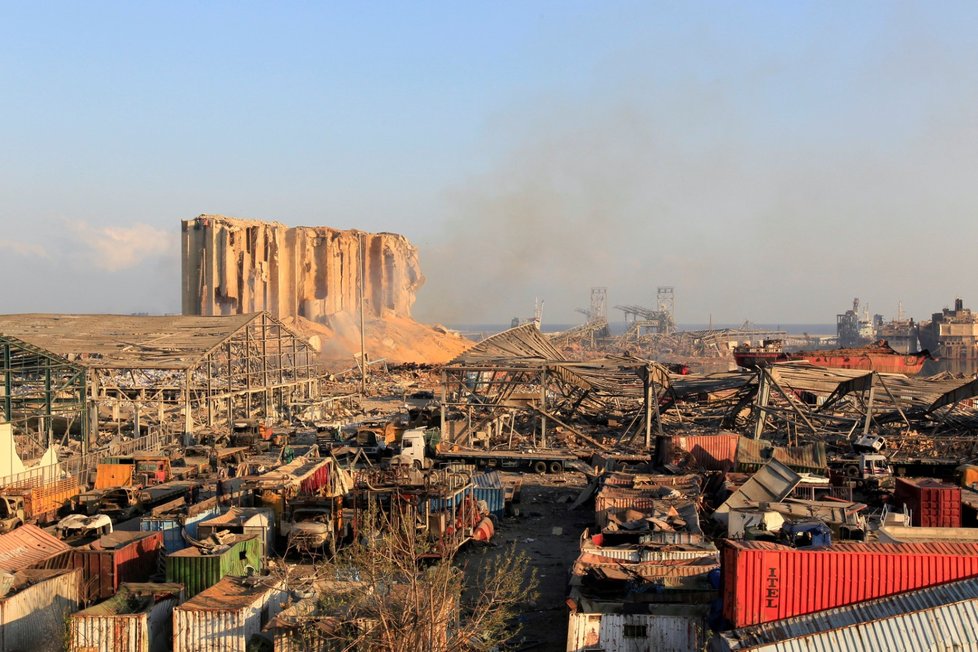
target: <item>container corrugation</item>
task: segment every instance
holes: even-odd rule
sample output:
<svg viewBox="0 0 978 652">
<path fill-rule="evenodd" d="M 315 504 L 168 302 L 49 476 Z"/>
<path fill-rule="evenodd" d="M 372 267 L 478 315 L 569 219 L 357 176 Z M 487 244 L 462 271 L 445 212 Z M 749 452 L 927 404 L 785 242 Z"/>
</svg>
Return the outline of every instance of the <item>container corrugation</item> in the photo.
<svg viewBox="0 0 978 652">
<path fill-rule="evenodd" d="M 261 554 L 262 542 L 257 536 L 238 540 L 222 553 L 217 555 L 201 555 L 197 549 L 189 548 L 167 556 L 166 561 L 166 578 L 168 582 L 179 582 L 185 586 L 187 596 L 191 597 L 213 586 L 226 576 L 242 577 L 248 574 L 248 567 L 252 567 L 257 572 L 262 569 L 262 559 Z"/>
<path fill-rule="evenodd" d="M 280 612 L 288 594 L 281 585 L 260 586 L 251 591 L 243 592 L 231 578 L 227 578 L 203 592 L 194 599 L 175 608 L 173 612 L 173 652 L 246 652 L 248 641 L 254 634 L 259 634 L 266 623 Z"/>
<path fill-rule="evenodd" d="M 628 546 L 610 546 L 600 547 L 586 541 L 582 547 L 582 551 L 594 555 L 611 559 L 625 560 L 635 562 L 649 562 L 662 561 L 693 560 L 711 558 L 719 565 L 719 551 L 711 544 L 699 549 L 659 549 L 646 547 Z"/>
<path fill-rule="evenodd" d="M 894 502 L 898 505 L 905 505 L 911 512 L 912 524 L 917 527 L 961 527 L 962 517 L 962 499 L 960 487 L 930 479 L 915 479 L 897 478 L 894 493 Z"/>
<path fill-rule="evenodd" d="M 955 580 L 978 576 L 978 544 L 946 543 L 884 544 L 837 544 L 820 550 L 800 550 L 763 542 L 743 542 L 727 541 L 722 552 L 723 580 L 723 616 L 736 627 L 762 623 L 846 605 Z"/>
<path fill-rule="evenodd" d="M 837 608 L 817 612 L 737 629 L 727 633 L 718 641 L 723 649 L 737 649 L 774 643 L 788 639 L 817 634 L 833 629 L 850 626 L 978 598 L 978 579 L 966 579 Z"/>
<path fill-rule="evenodd" d="M 873 621 L 754 647 L 741 649 L 757 652 L 835 652 L 841 650 L 848 652 L 919 652 L 923 650 L 952 650 L 956 652 L 978 652 L 978 642 L 974 635 L 978 627 L 978 600 L 969 600 L 962 602 L 898 615 Z"/>
<path fill-rule="evenodd" d="M 755 472 L 769 461 L 771 457 L 793 470 L 817 473 L 824 473 L 828 467 L 828 460 L 824 442 L 816 442 L 802 446 L 788 447 L 775 447 L 765 440 L 757 440 L 744 437 L 740 437 L 737 442 L 736 455 L 736 470 L 742 472 Z M 773 453 L 768 452 L 773 449 Z"/>
<path fill-rule="evenodd" d="M 4 535 L 0 536 L 0 570 L 11 572 L 31 567 L 44 562 L 51 558 L 71 550 L 69 545 L 41 529 L 31 524 L 25 524 Z"/>
<path fill-rule="evenodd" d="M 82 586 L 82 572 L 77 569 L 41 570 L 22 571 L 16 575 L 29 577 L 35 584 L 0 599 L 0 651 L 29 650 L 33 652 L 60 652 L 64 649 L 65 618 L 79 609 Z"/>
<path fill-rule="evenodd" d="M 498 517 L 503 517 L 505 510 L 505 489 L 502 483 L 500 474 L 496 471 L 486 473 L 478 474 L 472 477 L 474 486 L 473 493 L 476 500 L 481 500 L 486 502 L 490 512 Z"/>
<path fill-rule="evenodd" d="M 118 613 L 127 603 L 128 595 L 123 595 L 127 586 L 144 587 L 153 586 L 146 584 L 123 585 L 120 594 L 106 602 L 71 615 L 69 626 L 69 652 L 164 652 L 169 649 L 172 639 L 172 611 L 180 602 L 181 593 L 151 601 L 140 611 L 133 613 Z"/>
<path fill-rule="evenodd" d="M 122 582 L 146 582 L 159 570 L 159 559 L 163 549 L 163 541 L 162 534 L 158 532 L 126 532 L 118 531 L 102 537 L 94 543 L 82 548 L 76 548 L 72 554 L 72 563 L 77 568 L 82 568 L 85 586 L 82 599 L 87 603 L 108 598 L 114 595 Z"/>
<path fill-rule="evenodd" d="M 119 614 L 112 616 L 80 616 L 76 614 L 71 617 L 69 627 L 69 652 L 150 652 L 148 613 L 138 613 L 136 614 Z"/>
<path fill-rule="evenodd" d="M 638 650 L 654 650 L 658 652 L 686 652 L 703 649 L 706 642 L 706 619 L 702 616 L 693 615 L 687 616 L 677 615 L 591 613 L 571 613 L 569 617 L 567 644 L 567 652 L 584 652 L 588 650 L 601 650 L 605 652 L 634 652 Z"/>
<path fill-rule="evenodd" d="M 143 517 L 140 522 L 140 531 L 158 531 L 162 533 L 165 551 L 169 554 L 184 549 L 189 545 L 183 536 L 184 530 L 191 538 L 198 538 L 198 524 L 203 521 L 217 516 L 221 513 L 219 507 L 215 507 L 189 517 L 176 516 Z"/>
<path fill-rule="evenodd" d="M 673 437 L 674 446 L 687 452 L 692 456 L 698 467 L 707 470 L 717 470 L 726 472 L 732 470 L 735 465 L 738 437 L 737 433 L 722 433 L 715 435 L 698 435 Z"/>
</svg>

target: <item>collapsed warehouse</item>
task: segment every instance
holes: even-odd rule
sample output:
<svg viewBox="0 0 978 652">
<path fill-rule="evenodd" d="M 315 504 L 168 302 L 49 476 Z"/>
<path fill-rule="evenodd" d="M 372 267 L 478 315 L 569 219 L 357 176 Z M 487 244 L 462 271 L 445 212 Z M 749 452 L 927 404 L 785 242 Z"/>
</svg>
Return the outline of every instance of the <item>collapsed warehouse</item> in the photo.
<svg viewBox="0 0 978 652">
<path fill-rule="evenodd" d="M 274 420 L 317 399 L 319 389 L 314 352 L 307 342 L 267 312 L 221 317 L 88 315 L 0 315 L 0 351 L 2 355 L 2 420 L 12 424 L 27 446 L 43 450 L 56 440 L 66 444 L 77 441 L 83 454 L 99 443 L 101 435 L 158 433 L 165 436 L 188 434 L 249 418 Z"/>
<path fill-rule="evenodd" d="M 977 459 L 978 381 L 959 378 L 918 378 L 789 362 L 749 371 L 680 376 L 655 362 L 626 355 L 573 360 L 531 324 L 491 336 L 441 368 L 414 367 L 370 380 L 364 410 L 327 423 L 313 423 L 299 413 L 323 400 L 311 348 L 271 316 L 257 315 L 171 318 L 40 316 L 16 317 L 19 331 L 2 325 L 6 416 L 39 444 L 63 437 L 93 446 L 119 434 L 165 433 L 171 445 L 186 431 L 200 438 L 250 418 L 268 425 L 251 446 L 235 442 L 171 450 L 163 484 L 132 489 L 154 501 L 138 519 L 139 537 L 120 532 L 102 536 L 96 545 L 47 541 L 57 555 L 80 560 L 142 545 L 146 563 L 124 581 L 145 582 L 166 567 L 166 581 L 183 583 L 188 612 L 224 595 L 261 593 L 283 573 L 296 583 L 277 588 L 270 613 L 254 617 L 254 635 L 277 640 L 282 623 L 269 617 L 309 599 L 306 559 L 314 548 L 343 552 L 370 526 L 369 511 L 379 508 L 389 523 L 406 522 L 427 546 L 426 559 L 485 561 L 488 556 L 527 550 L 538 572 L 550 576 L 548 592 L 519 616 L 526 624 L 519 646 L 580 651 L 595 649 L 731 649 L 760 636 L 749 627 L 801 618 L 816 621 L 821 609 L 855 604 L 859 610 L 892 594 L 872 588 L 872 573 L 846 574 L 845 585 L 859 600 L 832 594 L 810 608 L 757 606 L 766 579 L 749 573 L 758 556 L 774 564 L 787 594 L 804 595 L 811 585 L 780 570 L 796 558 L 815 569 L 811 586 L 825 580 L 822 561 L 903 564 L 911 557 L 955 564 L 976 549 L 951 550 L 933 539 L 978 540 L 963 524 L 977 525 L 978 492 L 917 475 L 951 480 L 958 465 Z M 199 630 L 173 610 L 174 629 L 155 640 L 196 649 Z M 973 565 L 907 580 L 899 586 L 912 590 L 973 575 Z M 78 457 L 117 469 L 125 464 L 113 445 L 61 462 L 71 475 Z M 124 591 L 109 582 L 83 591 L 73 610 Z M 890 467 L 897 487 L 885 504 L 870 483 Z M 218 569 L 199 585 L 187 569 L 198 564 Z M 312 627 L 333 623 L 334 615 L 309 616 Z M 224 478 L 234 479 L 233 500 L 221 495 Z M 559 626 L 552 616 L 566 602 L 570 614 Z M 27 523 L 11 534 L 40 537 Z M 941 495 L 942 509 L 931 508 L 929 495 Z M 973 586 L 960 595 L 978 603 Z M 127 488 L 109 485 L 104 497 Z M 323 641 L 302 649 L 330 649 Z M 98 492 L 75 486 L 86 498 Z M 47 631 L 65 627 L 55 618 Z"/>
</svg>

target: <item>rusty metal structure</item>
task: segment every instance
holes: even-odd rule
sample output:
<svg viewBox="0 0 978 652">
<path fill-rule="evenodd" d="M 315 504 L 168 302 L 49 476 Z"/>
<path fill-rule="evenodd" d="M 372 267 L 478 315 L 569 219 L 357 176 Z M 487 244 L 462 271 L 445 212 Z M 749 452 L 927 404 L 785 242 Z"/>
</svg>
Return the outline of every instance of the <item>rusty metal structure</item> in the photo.
<svg viewBox="0 0 978 652">
<path fill-rule="evenodd" d="M 249 418 L 272 418 L 318 394 L 318 379 L 314 366 L 314 352 L 306 341 L 266 312 L 222 317 L 28 314 L 0 316 L 0 409 L 0 420 L 11 422 L 18 433 L 35 436 L 42 448 L 56 436 L 78 434 L 84 453 L 105 423 L 130 424 L 135 435 L 147 431 L 185 433 Z"/>
<path fill-rule="evenodd" d="M 627 357 L 613 357 L 584 361 L 568 360 L 534 325 L 525 325 L 491 336 L 445 366 L 442 373 L 441 420 L 443 436 L 462 445 L 471 445 L 478 440 L 487 445 L 505 439 L 511 448 L 515 436 L 528 437 L 536 447 L 549 446 L 550 432 L 547 426 L 555 426 L 592 445 L 606 449 L 607 445 L 586 433 L 585 424 L 611 420 L 630 424 L 624 434 L 645 433 L 645 443 L 649 447 L 653 428 L 659 429 L 658 406 L 670 383 L 668 371 L 656 362 Z"/>
</svg>

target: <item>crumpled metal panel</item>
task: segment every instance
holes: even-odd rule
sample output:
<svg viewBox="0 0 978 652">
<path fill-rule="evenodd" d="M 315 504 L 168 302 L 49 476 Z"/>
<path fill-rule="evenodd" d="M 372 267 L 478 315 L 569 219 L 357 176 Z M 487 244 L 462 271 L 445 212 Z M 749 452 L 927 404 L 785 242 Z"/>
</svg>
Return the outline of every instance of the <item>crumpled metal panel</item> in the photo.
<svg viewBox="0 0 978 652">
<path fill-rule="evenodd" d="M 34 525 L 26 524 L 8 533 L 0 536 L 0 570 L 11 572 L 28 568 L 71 550 L 71 546 Z"/>
</svg>

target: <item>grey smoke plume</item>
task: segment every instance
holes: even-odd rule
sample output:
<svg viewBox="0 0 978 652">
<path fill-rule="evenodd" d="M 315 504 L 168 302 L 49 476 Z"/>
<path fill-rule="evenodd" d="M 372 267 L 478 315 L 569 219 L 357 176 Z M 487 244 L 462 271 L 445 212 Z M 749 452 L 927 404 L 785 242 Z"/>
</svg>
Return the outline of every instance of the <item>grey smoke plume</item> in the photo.
<svg viewBox="0 0 978 652">
<path fill-rule="evenodd" d="M 609 286 L 609 303 L 653 304 L 656 285 L 676 286 L 678 321 L 832 323 L 857 295 L 890 318 L 901 299 L 909 316 L 926 317 L 962 292 L 978 305 L 978 288 L 968 272 L 978 231 L 975 171 L 978 167 L 978 71 L 973 67 L 975 43 L 935 37 L 921 16 L 895 12 L 856 58 L 827 46 L 835 18 L 814 26 L 796 57 L 781 61 L 762 48 L 734 52 L 722 38 L 703 33 L 701 47 L 718 55 L 711 76 L 689 68 L 681 57 L 657 59 L 640 48 L 596 74 L 585 92 L 539 98 L 532 109 L 515 110 L 495 121 L 486 137 L 490 165 L 452 188 L 446 199 L 443 240 L 422 251 L 422 266 L 429 281 L 418 297 L 417 317 L 454 323 L 505 322 L 514 315 L 529 316 L 536 295 L 546 299 L 545 321 L 581 321 L 572 308 L 586 306 L 591 285 Z"/>
</svg>

